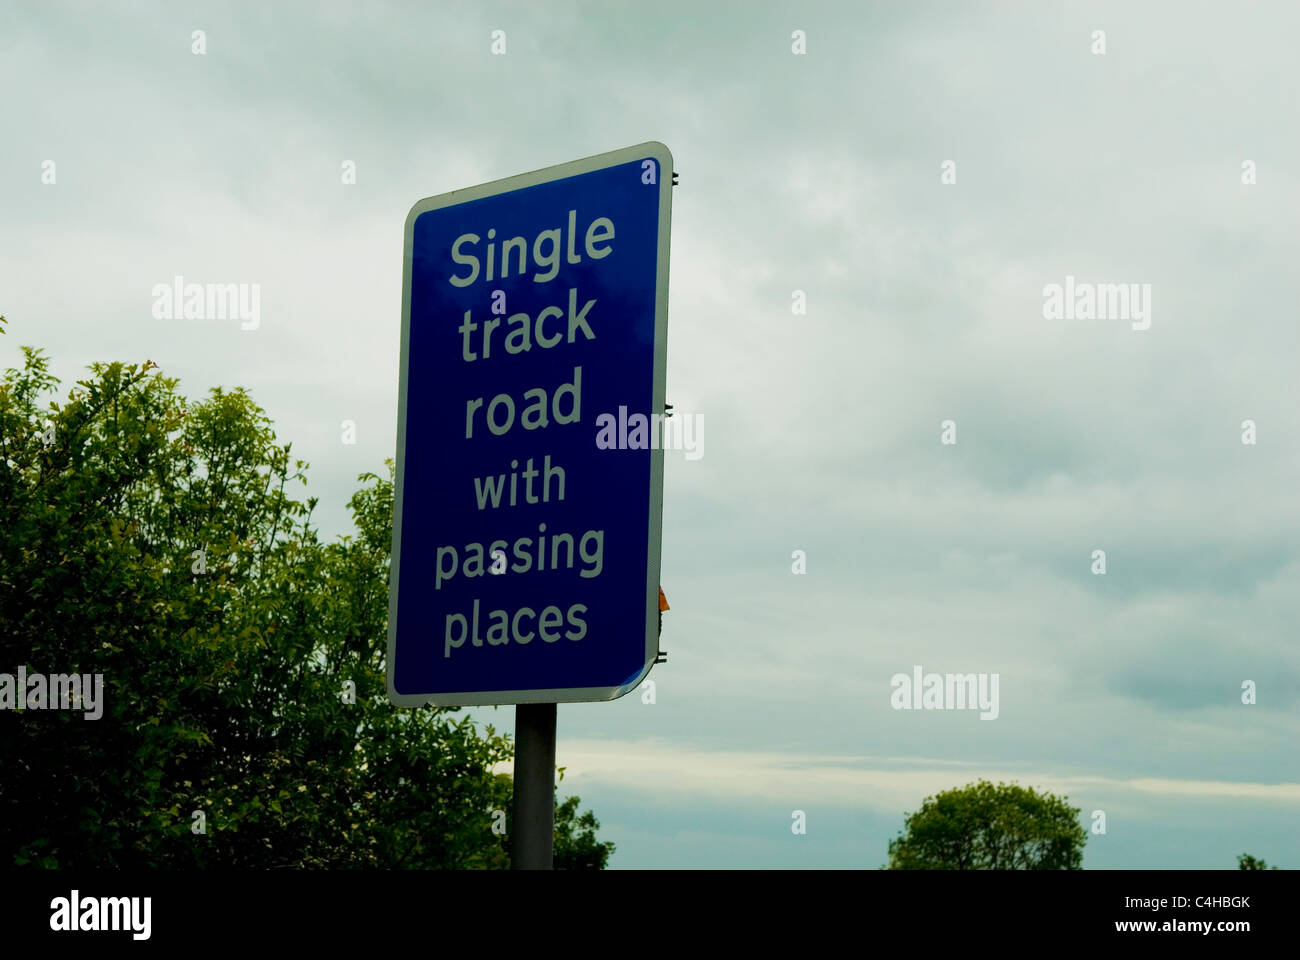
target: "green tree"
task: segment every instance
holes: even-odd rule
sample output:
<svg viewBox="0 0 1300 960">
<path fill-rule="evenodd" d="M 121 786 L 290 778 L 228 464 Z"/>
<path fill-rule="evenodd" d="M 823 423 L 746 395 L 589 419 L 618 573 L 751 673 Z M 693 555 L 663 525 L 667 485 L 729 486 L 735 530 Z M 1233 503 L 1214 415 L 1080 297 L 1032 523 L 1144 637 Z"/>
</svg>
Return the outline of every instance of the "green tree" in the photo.
<svg viewBox="0 0 1300 960">
<path fill-rule="evenodd" d="M 1275 866 L 1270 867 L 1264 860 L 1256 858 L 1248 854 L 1242 853 L 1238 858 L 1238 868 L 1241 870 L 1258 870 L 1279 869 Z"/>
<path fill-rule="evenodd" d="M 580 799 L 576 796 L 571 796 L 557 805 L 554 832 L 554 867 L 558 870 L 601 870 L 606 868 L 609 858 L 615 850 L 615 843 L 598 841 L 596 833 L 600 825 L 592 811 L 578 813 Z"/>
<path fill-rule="evenodd" d="M 368 473 L 350 503 L 357 535 L 322 544 L 310 521 L 317 500 L 295 498 L 308 466 L 277 440 L 268 418 L 243 390 L 213 389 L 202 403 L 187 402 L 154 365 L 95 364 L 63 404 L 40 401 L 58 385 L 40 351 L 23 348 L 23 367 L 6 371 L 0 387 L 0 672 L 103 674 L 102 718 L 66 710 L 0 711 L 0 863 L 66 868 L 161 867 L 500 867 L 508 864 L 501 839 L 490 831 L 500 786 L 492 769 L 513 755 L 509 740 L 448 710 L 393 708 L 386 698 L 384 671 L 392 497 L 392 479 Z"/>
<path fill-rule="evenodd" d="M 1078 821 L 1079 810 L 1066 805 L 1065 799 L 1012 784 L 994 784 L 982 781 L 945 791 L 925 800 L 920 810 L 906 816 L 905 830 L 889 843 L 889 869 L 942 869 L 1035 870 L 1080 869 L 1087 833 Z"/>
</svg>

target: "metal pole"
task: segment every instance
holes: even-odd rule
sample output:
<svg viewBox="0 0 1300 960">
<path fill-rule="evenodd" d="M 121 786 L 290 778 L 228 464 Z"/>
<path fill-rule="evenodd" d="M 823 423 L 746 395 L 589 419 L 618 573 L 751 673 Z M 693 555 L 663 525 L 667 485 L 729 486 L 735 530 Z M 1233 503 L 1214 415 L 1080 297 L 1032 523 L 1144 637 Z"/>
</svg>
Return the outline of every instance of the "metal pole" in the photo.
<svg viewBox="0 0 1300 960">
<path fill-rule="evenodd" d="M 515 758 L 514 768 L 512 869 L 553 869 L 553 842 L 555 787 L 556 703 L 516 704 Z"/>
</svg>

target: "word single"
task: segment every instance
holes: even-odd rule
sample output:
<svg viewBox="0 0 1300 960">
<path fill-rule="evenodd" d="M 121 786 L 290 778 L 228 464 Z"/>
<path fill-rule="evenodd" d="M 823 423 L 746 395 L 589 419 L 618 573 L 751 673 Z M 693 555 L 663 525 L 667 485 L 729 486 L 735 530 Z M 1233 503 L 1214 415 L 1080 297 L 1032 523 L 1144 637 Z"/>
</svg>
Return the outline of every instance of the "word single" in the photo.
<svg viewBox="0 0 1300 960">
<path fill-rule="evenodd" d="M 561 227 L 540 231 L 533 240 L 531 250 L 534 267 L 547 269 L 546 273 L 534 271 L 533 280 L 539 283 L 553 279 L 559 271 L 561 242 L 566 235 Z M 459 288 L 468 287 L 479 278 L 481 270 L 476 248 L 483 240 L 477 233 L 465 233 L 452 243 L 451 258 L 456 264 L 471 268 L 466 276 L 451 275 L 448 283 Z M 587 227 L 584 240 L 585 252 L 590 259 L 602 259 L 612 253 L 612 246 L 597 247 L 600 243 L 614 240 L 614 222 L 607 217 L 597 217 Z M 501 243 L 501 267 L 499 278 L 504 279 L 510 276 L 510 252 L 517 251 L 517 276 L 527 271 L 528 240 L 522 236 L 516 236 Z M 569 264 L 579 264 L 582 258 L 575 249 L 577 210 L 569 210 L 565 260 Z M 485 281 L 496 281 L 495 265 L 497 246 L 493 241 L 496 235 L 495 227 L 487 230 Z"/>
<path fill-rule="evenodd" d="M 25 666 L 19 666 L 16 674 L 0 673 L 0 709 L 29 710 L 54 710 L 58 709 L 83 710 L 85 719 L 97 720 L 101 718 L 103 710 L 103 674 L 56 674 L 48 677 L 39 673 L 27 674 Z"/>
<path fill-rule="evenodd" d="M 81 898 L 78 890 L 73 889 L 69 897 L 57 897 L 51 900 L 50 930 L 62 932 L 91 931 L 132 931 L 134 940 L 149 940 L 151 933 L 151 897 L 93 897 Z"/>
<path fill-rule="evenodd" d="M 998 695 L 999 674 L 923 674 L 921 665 L 915 665 L 911 676 L 903 673 L 895 674 L 891 679 L 891 705 L 893 709 L 947 709 L 952 710 L 981 709 L 981 720 L 995 720 L 999 714 Z"/>
</svg>

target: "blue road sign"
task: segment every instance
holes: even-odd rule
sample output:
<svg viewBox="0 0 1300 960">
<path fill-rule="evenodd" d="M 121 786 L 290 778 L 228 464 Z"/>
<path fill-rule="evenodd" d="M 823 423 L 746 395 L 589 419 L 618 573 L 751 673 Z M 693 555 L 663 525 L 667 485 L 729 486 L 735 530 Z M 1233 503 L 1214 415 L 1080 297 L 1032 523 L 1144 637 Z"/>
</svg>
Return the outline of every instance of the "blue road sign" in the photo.
<svg viewBox="0 0 1300 960">
<path fill-rule="evenodd" d="M 389 607 L 388 692 L 401 707 L 611 700 L 637 687 L 656 659 L 663 469 L 660 429 L 664 398 L 672 156 L 665 145 L 652 142 L 423 200 L 413 207 L 406 221 L 397 462 Z"/>
</svg>

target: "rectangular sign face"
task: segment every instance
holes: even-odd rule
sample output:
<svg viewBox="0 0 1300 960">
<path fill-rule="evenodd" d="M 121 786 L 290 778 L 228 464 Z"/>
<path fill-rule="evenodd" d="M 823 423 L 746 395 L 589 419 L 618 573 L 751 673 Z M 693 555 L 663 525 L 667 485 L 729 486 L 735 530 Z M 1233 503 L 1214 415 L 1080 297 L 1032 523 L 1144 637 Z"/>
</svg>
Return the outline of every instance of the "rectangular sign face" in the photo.
<svg viewBox="0 0 1300 960">
<path fill-rule="evenodd" d="M 419 201 L 406 221 L 398 435 L 387 669 L 389 697 L 401 707 L 613 700 L 638 686 L 656 658 L 663 463 L 658 437 L 664 399 L 672 157 L 663 143 L 649 143 Z"/>
</svg>

